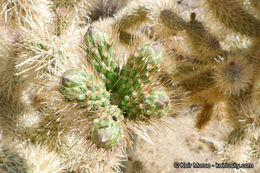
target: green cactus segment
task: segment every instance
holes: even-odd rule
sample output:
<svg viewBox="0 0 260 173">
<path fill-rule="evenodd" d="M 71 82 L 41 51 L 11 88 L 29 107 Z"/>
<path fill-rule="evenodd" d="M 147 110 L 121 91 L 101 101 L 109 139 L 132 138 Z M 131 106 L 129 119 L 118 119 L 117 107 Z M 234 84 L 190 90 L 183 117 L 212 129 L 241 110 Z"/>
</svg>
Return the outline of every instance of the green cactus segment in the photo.
<svg viewBox="0 0 260 173">
<path fill-rule="evenodd" d="M 128 59 L 126 63 L 122 68 L 120 72 L 120 78 L 117 83 L 116 88 L 118 94 L 121 99 L 125 97 L 126 95 L 130 95 L 135 91 L 138 93 L 143 93 L 142 89 L 144 85 L 150 83 L 152 75 L 156 72 L 158 72 L 158 66 L 161 61 L 162 61 L 162 57 L 161 53 L 158 49 L 158 45 L 145 44 L 141 46 L 140 46 L 138 50 L 139 50 L 139 54 L 138 56 L 134 55 Z"/>
<path fill-rule="evenodd" d="M 60 92 L 70 101 L 76 100 L 78 102 L 82 102 L 81 104 L 88 107 L 91 110 L 95 110 L 99 108 L 100 107 L 105 107 L 110 104 L 109 100 L 110 96 L 109 92 L 107 92 L 103 83 L 98 82 L 96 78 L 93 74 L 89 74 L 84 71 L 80 69 L 70 69 L 65 72 L 61 77 L 60 88 Z"/>
<path fill-rule="evenodd" d="M 108 107 L 107 111 L 103 111 L 101 117 L 94 120 L 94 125 L 90 131 L 90 135 L 92 140 L 98 147 L 106 149 L 110 149 L 119 144 L 121 140 L 124 135 L 124 130 L 120 123 L 124 117 L 120 114 L 120 110 L 115 106 L 108 106 Z"/>
<path fill-rule="evenodd" d="M 109 43 L 110 38 L 108 34 L 100 29 L 96 27 L 92 26 L 90 26 L 87 32 L 84 37 L 85 43 L 87 47 L 86 49 L 86 53 L 93 58 L 88 58 L 89 62 L 94 65 L 96 71 L 100 74 L 101 78 L 105 81 L 107 90 L 111 90 L 116 82 L 118 78 L 116 74 L 119 70 L 119 67 L 118 62 L 115 57 L 116 55 L 113 49 L 113 44 Z"/>
<path fill-rule="evenodd" d="M 124 114 L 127 118 L 132 119 L 144 119 L 157 118 L 157 119 L 161 118 L 166 115 L 169 109 L 169 103 L 170 101 L 168 96 L 166 92 L 164 91 L 156 91 L 156 90 L 149 93 L 151 94 L 145 93 L 146 94 L 134 92 L 131 96 L 128 95 L 124 97 L 119 105 L 120 108 L 124 110 Z"/>
<path fill-rule="evenodd" d="M 136 91 L 130 94 L 131 95 L 126 95 L 124 98 L 120 99 L 119 109 L 123 110 L 124 114 L 125 117 L 132 120 L 139 119 L 149 118 L 144 115 L 145 106 L 144 105 L 145 95 L 141 92 L 136 92 Z"/>
<path fill-rule="evenodd" d="M 144 44 L 138 48 L 139 53 L 137 56 L 133 55 L 128 59 L 126 63 L 122 68 L 120 72 L 120 77 L 113 92 L 119 104 L 119 108 L 124 111 L 124 116 L 130 119 L 143 119 L 145 118 L 150 119 L 153 115 L 157 118 L 161 118 L 164 114 L 159 115 L 154 108 L 154 106 L 148 105 L 145 104 L 147 98 L 149 98 L 149 94 L 152 91 L 146 87 L 152 82 L 151 80 L 152 76 L 158 71 L 158 66 L 162 60 L 162 56 L 158 45 Z"/>
</svg>

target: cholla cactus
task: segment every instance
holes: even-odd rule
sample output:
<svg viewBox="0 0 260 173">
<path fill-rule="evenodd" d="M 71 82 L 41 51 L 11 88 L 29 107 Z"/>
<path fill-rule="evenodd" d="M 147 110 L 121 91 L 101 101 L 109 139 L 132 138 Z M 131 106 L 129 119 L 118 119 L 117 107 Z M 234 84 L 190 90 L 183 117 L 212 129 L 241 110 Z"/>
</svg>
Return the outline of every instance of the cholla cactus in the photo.
<svg viewBox="0 0 260 173">
<path fill-rule="evenodd" d="M 157 1 L 136 1 L 129 4 L 113 18 L 96 21 L 93 11 L 95 2 L 75 1 L 21 0 L 1 1 L 0 6 L 2 16 L 0 20 L 0 62 L 1 83 L 0 94 L 1 107 L 0 118 L 0 126 L 6 139 L 13 139 L 12 145 L 15 152 L 26 161 L 21 162 L 8 155 L 5 145 L 0 159 L 1 171 L 20 169 L 18 172 L 27 169 L 34 172 L 60 172 L 65 171 L 88 172 L 110 172 L 118 168 L 120 158 L 125 155 L 125 148 L 131 143 L 129 137 L 133 132 L 145 137 L 149 135 L 144 131 L 165 116 L 179 111 L 173 104 L 181 101 L 184 105 L 192 103 L 202 104 L 202 108 L 197 117 L 196 127 L 203 129 L 211 119 L 216 103 L 225 102 L 228 116 L 234 129 L 220 154 L 225 160 L 243 162 L 254 158 L 259 159 L 259 102 L 259 75 L 260 55 L 259 51 L 260 31 L 259 3 L 255 1 L 237 0 L 228 1 L 220 0 L 206 0 L 197 2 L 201 7 L 200 11 L 190 12 L 180 9 L 178 3 L 169 0 Z M 38 157 L 46 158 L 46 164 L 50 164 L 51 160 L 55 158 L 55 166 L 36 165 Z M 85 24 L 90 17 L 94 22 Z M 17 165 L 14 169 L 9 165 Z M 16 161 L 20 163 L 8 164 Z M 16 147 L 17 142 L 22 144 Z M 40 156 L 34 153 L 39 152 Z"/>
<path fill-rule="evenodd" d="M 172 103 L 171 96 L 161 84 L 156 82 L 163 58 L 162 54 L 151 41 L 143 42 L 135 47 L 125 47 L 119 41 L 115 32 L 111 30 L 110 19 L 102 21 L 107 28 L 103 30 L 98 22 L 86 27 L 80 25 L 84 18 L 81 14 L 88 14 L 87 8 L 80 8 L 86 1 L 50 1 L 25 0 L 24 1 L 3 1 L 0 6 L 4 17 L 1 21 L 3 25 L 1 36 L 1 60 L 6 66 L 1 67 L 1 73 L 5 76 L 0 81 L 3 86 L 1 90 L 1 102 L 6 103 L 1 106 L 1 125 L 6 139 L 13 139 L 12 146 L 22 143 L 13 148 L 18 155 L 23 158 L 26 164 L 14 163 L 14 170 L 22 171 L 28 169 L 33 172 L 58 172 L 67 171 L 90 172 L 110 172 L 118 169 L 120 158 L 124 157 L 126 146 L 132 145 L 129 137 L 133 132 L 147 137 L 146 126 L 150 127 L 169 112 Z M 2 165 L 10 166 L 9 161 L 11 157 L 3 155 L 7 161 L 1 161 Z M 42 164 L 35 165 L 39 158 L 47 158 Z M 7 171 L 13 169 L 5 166 L 2 171 Z M 43 5 L 44 13 L 39 10 Z M 56 162 L 50 163 L 53 158 Z M 10 37 L 7 31 L 11 31 Z M 117 51 L 124 47 L 122 51 Z"/>
<path fill-rule="evenodd" d="M 180 87 L 189 92 L 185 103 L 194 103 L 201 104 L 202 108 L 197 117 L 196 127 L 202 129 L 210 120 L 214 109 L 214 105 L 223 101 L 226 103 L 227 113 L 235 129 L 241 129 L 238 133 L 242 136 L 240 140 L 233 135 L 228 136 L 233 143 L 228 142 L 224 150 L 226 152 L 224 158 L 229 161 L 249 161 L 255 157 L 252 146 L 255 146 L 255 140 L 259 138 L 259 100 L 257 90 L 259 87 L 259 71 L 257 67 L 259 64 L 259 39 L 260 23 L 258 3 L 255 1 L 246 1 L 242 0 L 234 1 L 214 1 L 208 0 L 195 2 L 191 4 L 197 6 L 198 10 L 186 10 L 182 9 L 179 3 L 165 0 L 158 2 L 147 1 L 140 3 L 133 3 L 116 15 L 115 27 L 120 32 L 125 35 L 126 32 L 137 34 L 135 27 L 145 22 L 155 34 L 155 39 L 161 39 L 162 44 L 169 53 L 167 60 L 169 64 L 163 75 L 162 80 L 174 81 Z M 175 90 L 176 85 L 167 85 L 170 89 Z M 178 40 L 178 36 L 183 38 Z M 238 158 L 247 158 L 242 160 Z"/>
<path fill-rule="evenodd" d="M 146 100 L 149 100 L 150 95 L 155 95 L 151 92 L 157 92 L 147 85 L 151 85 L 152 79 L 152 75 L 157 75 L 159 67 L 162 60 L 162 56 L 160 50 L 156 50 L 156 47 L 150 44 L 145 44 L 138 46 L 138 50 L 136 54 L 131 55 L 120 67 L 120 60 L 116 56 L 113 45 L 109 43 L 110 38 L 108 34 L 100 29 L 94 26 L 90 26 L 87 32 L 84 37 L 85 42 L 86 46 L 86 52 L 88 55 L 88 61 L 92 62 L 97 72 L 101 78 L 105 81 L 107 90 L 111 91 L 112 97 L 113 98 L 112 103 L 114 104 L 118 104 L 120 109 L 124 110 L 124 116 L 131 119 L 139 119 L 146 118 L 150 119 L 151 114 L 155 113 L 151 110 L 152 106 L 145 105 Z M 170 102 L 168 96 L 165 96 L 166 101 Z M 158 117 L 166 115 L 166 111 L 165 113 Z M 168 103 L 167 105 L 164 107 L 168 107 Z M 160 107 L 156 108 L 160 110 Z"/>
</svg>

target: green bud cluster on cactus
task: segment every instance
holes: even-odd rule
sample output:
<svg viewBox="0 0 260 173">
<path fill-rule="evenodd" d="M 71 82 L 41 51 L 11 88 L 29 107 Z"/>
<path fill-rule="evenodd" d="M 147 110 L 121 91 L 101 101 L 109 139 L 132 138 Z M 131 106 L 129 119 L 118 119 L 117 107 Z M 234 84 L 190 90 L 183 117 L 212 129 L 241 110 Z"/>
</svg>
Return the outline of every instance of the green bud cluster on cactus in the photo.
<svg viewBox="0 0 260 173">
<path fill-rule="evenodd" d="M 94 119 L 93 124 L 94 124 L 90 132 L 90 136 L 93 141 L 97 146 L 102 148 L 109 149 L 113 147 L 120 142 L 121 138 L 124 133 L 123 128 L 119 123 L 122 121 L 123 117 L 121 114 L 120 110 L 116 105 L 111 105 L 109 100 L 110 96 L 105 87 L 103 83 L 97 83 L 97 80 L 93 74 L 87 74 L 84 70 L 78 69 L 70 69 L 62 74 L 61 79 L 60 91 L 67 99 L 71 101 L 75 100 L 78 102 L 82 102 L 81 106 L 82 105 L 86 106 L 91 111 L 95 111 L 99 112 L 99 118 Z"/>
<path fill-rule="evenodd" d="M 113 147 L 120 142 L 124 134 L 124 130 L 120 123 L 124 117 L 120 114 L 120 110 L 115 106 L 111 106 L 107 109 L 108 110 L 101 113 L 103 115 L 99 118 L 94 119 L 94 125 L 90 131 L 90 135 L 92 140 L 97 146 L 105 149 L 109 149 Z"/>
<path fill-rule="evenodd" d="M 145 44 L 139 46 L 136 53 L 131 54 L 126 63 L 120 66 L 116 59 L 116 53 L 114 52 L 113 43 L 109 43 L 110 39 L 107 33 L 94 26 L 90 26 L 84 36 L 85 46 L 86 44 L 87 61 L 92 64 L 100 77 L 101 81 L 93 74 L 86 73 L 84 70 L 78 69 L 71 69 L 62 74 L 60 85 L 60 91 L 68 101 L 75 101 L 80 105 L 82 109 L 88 108 L 88 111 L 93 111 L 89 115 L 95 114 L 97 115 L 93 121 L 90 130 L 90 138 L 99 148 L 109 149 L 117 145 L 121 140 L 124 134 L 124 129 L 121 123 L 124 117 L 133 120 L 141 120 L 153 118 L 160 118 L 167 114 L 169 107 L 169 98 L 164 91 L 153 90 L 152 87 L 149 87 L 152 82 L 152 77 L 158 70 L 158 66 L 162 60 L 162 55 L 159 48 L 159 45 Z"/>
<path fill-rule="evenodd" d="M 108 92 L 107 92 L 103 83 L 98 83 L 97 80 L 94 75 L 86 73 L 84 70 L 78 69 L 70 69 L 63 73 L 62 78 L 61 76 L 60 92 L 70 101 L 75 100 L 78 102 L 84 102 L 80 105 L 87 106 L 91 110 L 95 110 L 99 108 L 98 106 L 104 107 L 108 105 L 109 103 L 110 96 Z"/>
<path fill-rule="evenodd" d="M 91 62 L 94 66 L 96 70 L 102 78 L 106 84 L 106 89 L 111 92 L 111 98 L 112 103 L 117 104 L 121 110 L 123 110 L 125 117 L 133 120 L 138 119 L 149 118 L 153 117 L 160 118 L 165 115 L 166 115 L 167 111 L 162 111 L 166 108 L 162 108 L 161 112 L 159 114 L 158 112 L 160 108 L 156 109 L 150 105 L 146 108 L 144 103 L 147 97 L 149 97 L 150 89 L 145 89 L 147 85 L 152 82 L 151 80 L 153 75 L 157 72 L 159 68 L 158 66 L 162 61 L 162 54 L 159 45 L 154 44 L 154 45 L 146 43 L 139 46 L 136 54 L 132 54 L 121 68 L 115 58 L 116 55 L 113 50 L 113 45 L 109 43 L 109 35 L 104 31 L 94 26 L 90 26 L 87 32 L 84 37 L 85 43 L 87 47 L 86 51 L 88 55 L 94 59 Z M 168 108 L 168 104 L 166 107 Z"/>
</svg>

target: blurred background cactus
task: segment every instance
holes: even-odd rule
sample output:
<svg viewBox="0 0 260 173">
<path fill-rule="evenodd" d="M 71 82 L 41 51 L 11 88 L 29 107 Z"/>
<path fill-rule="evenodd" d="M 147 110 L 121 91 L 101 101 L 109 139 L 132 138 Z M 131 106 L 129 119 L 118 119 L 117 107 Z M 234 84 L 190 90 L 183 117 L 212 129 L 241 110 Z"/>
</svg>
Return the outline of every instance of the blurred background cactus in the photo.
<svg viewBox="0 0 260 173">
<path fill-rule="evenodd" d="M 194 126 L 202 130 L 212 118 L 216 106 L 223 102 L 224 108 L 221 114 L 230 120 L 229 124 L 234 129 L 229 135 L 227 141 L 217 150 L 221 160 L 240 163 L 255 162 L 260 159 L 259 141 L 260 91 L 260 49 L 260 19 L 259 2 L 255 0 L 226 0 L 172 1 L 168 0 L 158 1 L 147 0 L 143 1 L 100 0 L 96 1 L 74 0 L 63 1 L 37 0 L 1 0 L 0 5 L 1 16 L 0 23 L 0 128 L 1 132 L 0 153 L 0 172 L 120 172 L 120 161 L 126 156 L 126 149 L 131 148 L 133 135 L 137 134 L 146 140 L 150 140 L 147 130 L 164 123 L 164 117 L 178 115 L 182 108 L 191 104 L 202 105 Z M 190 3 L 193 9 L 184 9 L 181 3 Z"/>
<path fill-rule="evenodd" d="M 259 38 L 260 24 L 259 11 L 256 1 L 249 1 L 239 0 L 229 1 L 214 1 L 208 0 L 193 2 L 185 1 L 148 1 L 140 3 L 134 3 L 117 14 L 115 24 L 121 33 L 135 34 L 138 27 L 141 31 L 140 23 L 146 22 L 153 39 L 160 40 L 167 53 L 166 58 L 168 66 L 162 70 L 163 74 L 161 80 L 169 90 L 175 90 L 176 86 L 188 92 L 184 104 L 193 103 L 201 105 L 201 110 L 197 116 L 196 127 L 202 129 L 206 126 L 211 119 L 215 105 L 224 102 L 226 107 L 224 114 L 230 119 L 230 125 L 235 129 L 230 134 L 227 142 L 219 151 L 222 160 L 239 163 L 252 162 L 260 158 L 254 153 L 259 153 L 259 149 L 253 146 L 258 142 L 254 141 L 259 138 L 259 114 L 260 108 L 257 88 L 259 88 Z M 197 8 L 186 10 L 179 7 L 181 3 L 191 4 Z M 175 85 L 170 85 L 165 81 L 171 81 Z"/>
</svg>

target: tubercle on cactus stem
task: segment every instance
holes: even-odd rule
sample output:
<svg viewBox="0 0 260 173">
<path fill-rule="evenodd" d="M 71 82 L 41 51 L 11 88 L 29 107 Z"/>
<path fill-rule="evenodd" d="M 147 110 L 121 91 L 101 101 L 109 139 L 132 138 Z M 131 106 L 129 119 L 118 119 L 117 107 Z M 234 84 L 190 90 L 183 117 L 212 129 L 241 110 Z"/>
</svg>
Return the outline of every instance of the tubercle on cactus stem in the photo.
<svg viewBox="0 0 260 173">
<path fill-rule="evenodd" d="M 111 118 L 111 115 L 104 115 L 103 117 L 95 119 L 94 122 L 94 126 L 91 128 L 90 133 L 91 138 L 94 143 L 99 147 L 107 149 L 110 149 L 118 144 L 121 140 L 123 136 L 124 132 L 123 128 L 117 121 L 120 117 L 113 115 Z"/>
<path fill-rule="evenodd" d="M 85 106 L 89 109 L 92 110 L 96 110 L 96 104 L 98 107 L 98 105 L 104 107 L 109 104 L 110 95 L 109 94 L 106 90 L 104 85 L 102 84 L 97 84 L 95 77 L 93 74 L 87 74 L 84 70 L 76 69 L 72 69 L 68 70 L 64 73 L 63 74 L 61 78 L 60 91 L 67 99 L 72 100 L 77 100 L 81 106 Z M 97 102 L 101 101 L 100 105 Z"/>
</svg>

